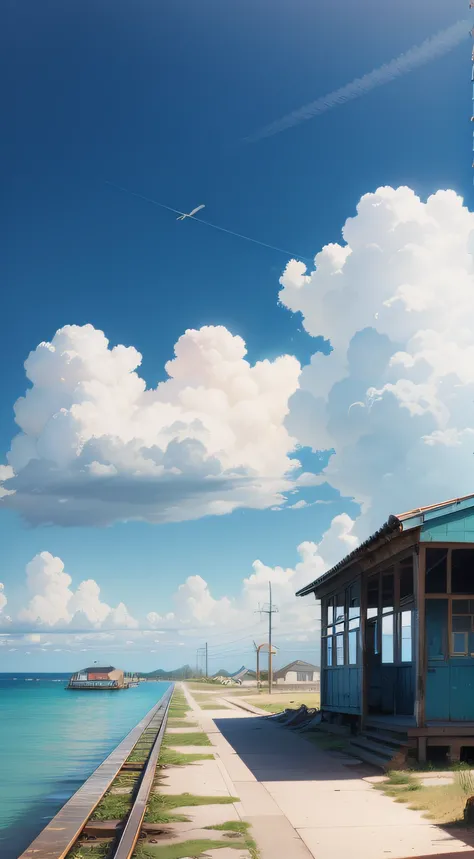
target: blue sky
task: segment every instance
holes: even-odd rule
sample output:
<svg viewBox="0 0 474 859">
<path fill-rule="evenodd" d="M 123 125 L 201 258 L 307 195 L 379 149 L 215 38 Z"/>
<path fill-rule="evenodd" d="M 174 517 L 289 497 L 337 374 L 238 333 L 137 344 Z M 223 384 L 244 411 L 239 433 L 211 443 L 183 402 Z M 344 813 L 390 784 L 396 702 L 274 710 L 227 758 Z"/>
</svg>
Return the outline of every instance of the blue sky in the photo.
<svg viewBox="0 0 474 859">
<path fill-rule="evenodd" d="M 184 0 L 154 4 L 140 0 L 84 5 L 77 2 L 5 3 L 0 16 L 5 45 L 1 61 L 10 82 L 4 105 L 3 217 L 7 251 L 3 258 L 2 359 L 0 410 L 1 463 L 16 432 L 12 405 L 27 387 L 23 362 L 31 351 L 65 325 L 90 323 L 114 344 L 133 346 L 144 356 L 140 374 L 151 388 L 167 377 L 163 365 L 173 357 L 174 345 L 186 329 L 220 325 L 244 339 L 250 364 L 289 353 L 304 366 L 322 347 L 328 331 L 278 302 L 279 279 L 289 257 L 192 222 L 176 223 L 174 215 L 106 185 L 112 182 L 186 212 L 203 201 L 207 221 L 310 258 L 329 242 L 341 241 L 341 228 L 362 196 L 384 186 L 408 185 L 424 200 L 437 189 L 451 188 L 471 204 L 470 75 L 469 38 L 445 56 L 360 99 L 260 143 L 243 144 L 243 138 L 298 107 L 342 86 L 467 15 L 465 0 L 382 3 L 370 0 L 353 3 L 268 0 L 238 3 Z M 331 502 L 297 509 L 237 509 L 229 514 L 161 524 L 119 521 L 104 527 L 26 526 L 16 509 L 0 510 L 1 578 L 13 620 L 33 595 L 26 590 L 25 565 L 40 551 L 60 557 L 76 588 L 83 579 L 95 579 L 107 604 L 124 603 L 141 628 L 149 609 L 163 615 L 174 610 L 173 595 L 188 576 L 200 575 L 207 582 L 214 599 L 237 598 L 256 558 L 269 567 L 295 568 L 298 545 L 307 541 L 318 543 L 337 514 L 359 515 L 355 489 L 346 491 L 335 481 L 332 486 L 312 487 L 297 498 Z M 126 646 L 120 637 L 90 644 L 90 651 L 80 657 L 65 632 L 54 655 L 33 640 L 28 663 L 24 642 L 2 649 L 5 670 L 74 668 L 93 652 L 131 667 L 169 666 L 192 658 L 196 647 L 211 635 L 232 668 L 248 660 L 254 620 L 250 612 L 248 639 L 226 650 L 225 642 L 239 637 L 211 620 L 174 648 L 176 621 L 162 624 L 168 646 L 152 655 L 147 638 Z M 300 656 L 316 658 L 317 634 L 310 624 L 301 643 L 289 619 L 281 631 L 282 662 Z M 314 457 L 306 471 L 319 470 Z M 309 440 L 315 450 L 327 445 Z M 298 442 L 308 447 L 307 432 Z"/>
</svg>

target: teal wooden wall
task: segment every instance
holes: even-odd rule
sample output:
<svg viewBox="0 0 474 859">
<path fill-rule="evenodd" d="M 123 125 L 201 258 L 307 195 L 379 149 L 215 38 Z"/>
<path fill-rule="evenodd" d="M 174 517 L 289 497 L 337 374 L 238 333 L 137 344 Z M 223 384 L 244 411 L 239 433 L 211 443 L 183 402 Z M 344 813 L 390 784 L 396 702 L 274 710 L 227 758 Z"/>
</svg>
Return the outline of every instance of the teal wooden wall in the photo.
<svg viewBox="0 0 474 859">
<path fill-rule="evenodd" d="M 447 516 L 433 520 L 422 525 L 420 538 L 422 542 L 447 542 L 474 543 L 474 512 L 471 508 L 464 511 L 459 511 Z"/>
<path fill-rule="evenodd" d="M 449 655 L 448 638 L 448 600 L 440 599 L 432 600 L 426 599 L 427 672 L 426 679 L 426 700 L 425 704 L 427 720 L 459 721 L 474 721 L 474 658 L 470 656 L 462 657 L 453 657 Z M 474 646 L 474 637 L 471 632 L 470 649 Z"/>
<path fill-rule="evenodd" d="M 325 709 L 356 714 L 361 714 L 362 667 L 353 666 L 338 666 L 340 667 L 327 668 L 323 670 L 322 689 L 322 698 L 321 707 Z"/>
</svg>

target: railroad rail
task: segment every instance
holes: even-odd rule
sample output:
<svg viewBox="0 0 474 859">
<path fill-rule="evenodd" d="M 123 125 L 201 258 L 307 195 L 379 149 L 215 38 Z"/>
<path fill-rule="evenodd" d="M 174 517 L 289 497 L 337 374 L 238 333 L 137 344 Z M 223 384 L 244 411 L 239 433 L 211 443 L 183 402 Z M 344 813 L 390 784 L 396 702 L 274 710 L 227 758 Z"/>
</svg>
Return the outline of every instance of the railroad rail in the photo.
<svg viewBox="0 0 474 859">
<path fill-rule="evenodd" d="M 115 749 L 66 803 L 18 859 L 65 859 L 85 830 L 96 808 L 120 772 L 138 771 L 138 786 L 133 797 L 131 809 L 124 821 L 118 821 L 114 829 L 115 841 L 110 850 L 110 859 L 131 859 L 142 825 L 154 779 L 174 688 L 173 684 L 157 703 Z M 140 746 L 144 736 L 156 728 L 156 735 L 144 763 L 128 761 L 130 754 Z"/>
</svg>

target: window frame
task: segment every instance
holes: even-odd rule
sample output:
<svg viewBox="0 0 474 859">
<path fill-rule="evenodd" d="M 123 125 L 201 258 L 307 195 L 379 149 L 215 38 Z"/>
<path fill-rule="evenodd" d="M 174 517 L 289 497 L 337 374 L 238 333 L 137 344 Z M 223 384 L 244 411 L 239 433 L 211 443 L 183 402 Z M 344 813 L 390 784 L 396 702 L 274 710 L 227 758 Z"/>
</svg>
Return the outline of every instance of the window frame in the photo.
<svg viewBox="0 0 474 859">
<path fill-rule="evenodd" d="M 469 635 L 474 632 L 474 609 L 474 605 L 469 607 L 469 612 L 454 610 L 454 603 L 468 600 L 474 602 L 474 591 L 467 593 L 458 593 L 452 591 L 452 553 L 459 550 L 474 549 L 474 544 L 456 543 L 445 543 L 433 542 L 424 546 L 425 558 L 425 588 L 426 581 L 427 552 L 431 549 L 444 549 L 446 553 L 447 564 L 446 587 L 446 592 L 425 592 L 425 600 L 444 599 L 448 601 L 448 628 L 447 633 L 448 645 L 445 659 L 464 659 L 474 657 L 474 653 L 471 649 Z M 471 616 L 471 632 L 453 629 L 453 617 Z M 464 636 L 464 650 L 455 650 L 454 635 Z"/>
</svg>

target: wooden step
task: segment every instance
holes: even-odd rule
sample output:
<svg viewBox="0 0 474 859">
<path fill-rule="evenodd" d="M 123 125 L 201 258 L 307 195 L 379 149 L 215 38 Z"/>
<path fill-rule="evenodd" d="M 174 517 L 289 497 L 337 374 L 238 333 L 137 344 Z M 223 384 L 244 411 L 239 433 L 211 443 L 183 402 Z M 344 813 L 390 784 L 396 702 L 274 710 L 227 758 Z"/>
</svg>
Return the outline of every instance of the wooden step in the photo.
<svg viewBox="0 0 474 859">
<path fill-rule="evenodd" d="M 365 749 L 388 761 L 392 759 L 396 751 L 391 747 L 375 742 L 361 735 L 352 738 L 350 745 L 358 748 Z"/>
<path fill-rule="evenodd" d="M 372 752 L 363 747 L 350 743 L 348 749 L 349 752 L 359 759 L 385 771 L 392 768 L 388 759 Z"/>
<path fill-rule="evenodd" d="M 396 737 L 386 736 L 384 735 L 374 729 L 365 729 L 362 735 L 376 742 L 380 743 L 385 744 L 396 749 L 407 744 L 407 737 L 394 738 Z"/>
</svg>

